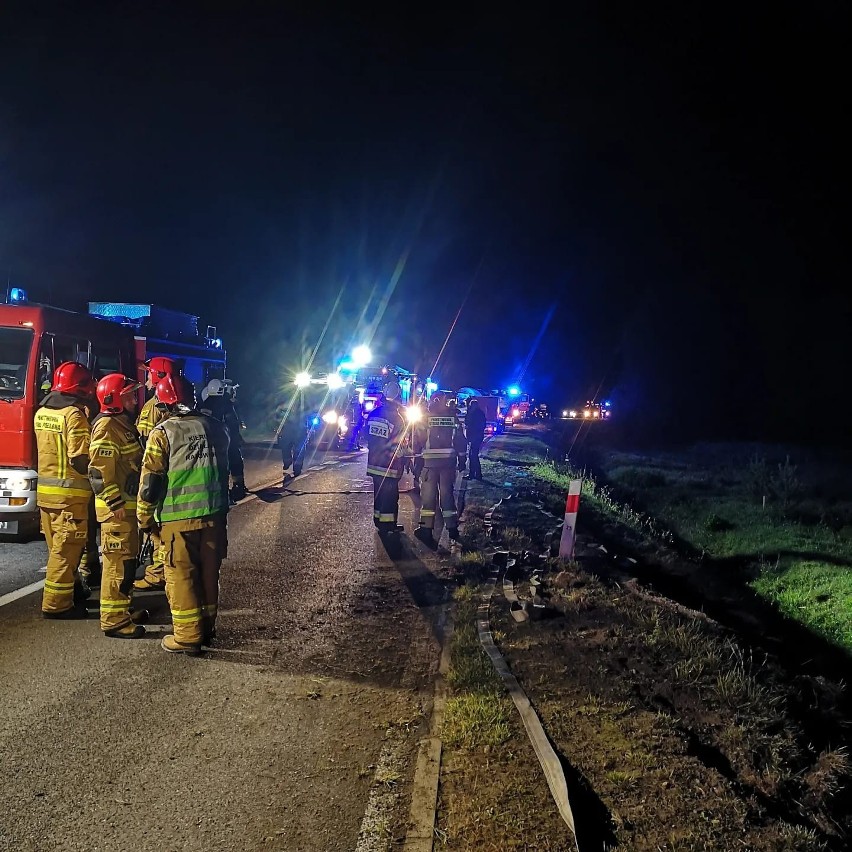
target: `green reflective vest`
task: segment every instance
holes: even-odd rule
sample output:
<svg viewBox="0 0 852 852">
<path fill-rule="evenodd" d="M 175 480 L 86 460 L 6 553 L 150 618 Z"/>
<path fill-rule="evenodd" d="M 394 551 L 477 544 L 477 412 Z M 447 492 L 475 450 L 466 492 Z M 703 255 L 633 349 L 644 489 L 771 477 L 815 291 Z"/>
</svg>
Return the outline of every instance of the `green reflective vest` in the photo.
<svg viewBox="0 0 852 852">
<path fill-rule="evenodd" d="M 199 413 L 169 418 L 155 427 L 164 431 L 168 439 L 169 447 L 167 490 L 160 511 L 161 522 L 200 518 L 227 512 L 229 507 L 229 490 L 228 435 L 223 425 Z"/>
</svg>

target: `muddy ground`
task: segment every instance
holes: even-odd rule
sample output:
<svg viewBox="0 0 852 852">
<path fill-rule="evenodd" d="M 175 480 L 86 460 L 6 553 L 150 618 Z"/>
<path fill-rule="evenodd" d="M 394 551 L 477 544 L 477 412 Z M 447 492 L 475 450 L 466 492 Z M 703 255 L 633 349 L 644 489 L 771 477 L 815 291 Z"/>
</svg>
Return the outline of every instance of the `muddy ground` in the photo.
<svg viewBox="0 0 852 852">
<path fill-rule="evenodd" d="M 850 797 L 848 698 L 836 654 L 817 659 L 785 653 L 785 641 L 760 642 L 763 609 L 737 601 L 745 631 L 714 616 L 734 589 L 720 589 L 713 616 L 697 610 L 703 586 L 691 583 L 683 566 L 643 554 L 653 572 L 643 572 L 642 553 L 634 564 L 636 542 L 599 517 L 584 525 L 582 510 L 576 564 L 542 561 L 541 607 L 526 606 L 531 620 L 516 623 L 498 586 L 491 605 L 492 628 L 501 649 L 541 717 L 546 730 L 564 762 L 582 850 L 848 850 L 852 828 L 852 801 Z M 448 747 L 438 826 L 446 848 L 571 849 L 571 836 L 553 818 L 555 808 L 545 788 L 529 782 L 507 805 L 506 796 L 535 765 L 529 753 L 511 738 L 501 745 Z M 492 443 L 492 460 L 484 464 L 486 482 L 468 489 L 465 544 L 488 555 L 501 544 L 516 553 L 542 554 L 555 520 L 542 512 L 564 498 L 533 478 L 525 464 L 513 464 L 512 437 Z M 467 586 L 484 580 L 488 565 L 470 561 L 458 570 L 458 582 Z M 520 558 L 513 572 L 520 597 L 530 599 L 529 578 L 534 567 Z M 490 800 L 492 812 L 472 825 L 463 803 Z M 488 539 L 483 521 L 487 509 L 507 494 L 516 495 L 495 510 L 496 536 Z M 663 596 L 660 588 L 688 593 Z M 665 583 L 669 566 L 674 579 Z"/>
</svg>

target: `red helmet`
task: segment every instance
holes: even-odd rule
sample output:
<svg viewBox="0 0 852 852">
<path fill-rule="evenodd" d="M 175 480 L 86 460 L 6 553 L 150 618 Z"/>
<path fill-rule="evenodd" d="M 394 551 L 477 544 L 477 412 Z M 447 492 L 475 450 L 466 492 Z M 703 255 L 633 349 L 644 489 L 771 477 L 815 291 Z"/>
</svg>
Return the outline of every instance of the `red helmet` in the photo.
<svg viewBox="0 0 852 852">
<path fill-rule="evenodd" d="M 113 373 L 105 376 L 97 383 L 96 394 L 100 407 L 101 412 L 107 414 L 116 414 L 122 412 L 124 408 L 122 397 L 138 389 L 140 384 L 119 373 Z"/>
<path fill-rule="evenodd" d="M 177 374 L 165 375 L 158 383 L 154 392 L 158 402 L 168 405 L 180 404 L 192 409 L 195 404 L 195 389 L 191 382 L 183 376 Z"/>
<path fill-rule="evenodd" d="M 94 390 L 94 380 L 90 371 L 78 362 L 68 361 L 59 365 L 54 372 L 53 384 L 51 390 L 81 396 L 90 396 Z"/>
<path fill-rule="evenodd" d="M 157 382 L 169 375 L 173 375 L 179 373 L 177 364 L 173 359 L 163 356 L 154 356 L 144 363 L 151 376 L 152 381 Z"/>
</svg>

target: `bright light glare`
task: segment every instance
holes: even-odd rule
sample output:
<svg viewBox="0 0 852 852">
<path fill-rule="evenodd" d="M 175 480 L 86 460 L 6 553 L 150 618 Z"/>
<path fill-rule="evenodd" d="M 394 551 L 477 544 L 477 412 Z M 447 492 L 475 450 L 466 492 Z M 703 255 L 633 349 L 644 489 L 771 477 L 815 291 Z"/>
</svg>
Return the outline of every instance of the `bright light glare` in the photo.
<svg viewBox="0 0 852 852">
<path fill-rule="evenodd" d="M 364 411 L 368 412 L 372 412 L 375 408 L 375 401 L 370 399 L 364 402 L 363 405 Z"/>
<path fill-rule="evenodd" d="M 418 406 L 408 406 L 405 412 L 406 418 L 409 423 L 417 423 L 422 420 L 423 414 L 422 409 Z"/>
<path fill-rule="evenodd" d="M 348 422 L 346 416 L 340 415 L 337 422 L 338 426 L 341 431 L 345 431 L 348 426 Z"/>
<path fill-rule="evenodd" d="M 311 383 L 311 376 L 308 372 L 304 371 L 296 374 L 294 381 L 295 385 L 299 388 L 304 388 L 308 387 Z"/>
<path fill-rule="evenodd" d="M 567 417 L 569 416 L 569 412 L 567 410 L 563 410 L 562 415 L 563 417 Z"/>
<path fill-rule="evenodd" d="M 356 372 L 358 368 L 356 364 L 351 359 L 343 361 L 340 365 L 338 369 L 343 372 L 351 373 Z"/>
<path fill-rule="evenodd" d="M 521 395 L 520 394 L 520 390 L 517 386 L 513 386 L 508 389 L 508 394 L 513 397 Z"/>
<path fill-rule="evenodd" d="M 589 410 L 585 410 L 584 413 L 584 417 L 587 417 L 585 418 L 591 417 L 591 411 Z"/>
<path fill-rule="evenodd" d="M 577 411 L 575 410 L 570 410 L 569 415 L 569 417 L 574 418 L 578 417 L 577 416 Z"/>
<path fill-rule="evenodd" d="M 337 412 L 333 410 L 329 410 L 322 415 L 322 420 L 326 423 L 330 425 L 336 424 L 338 421 L 338 416 Z"/>
<path fill-rule="evenodd" d="M 352 355 L 352 360 L 357 367 L 364 367 L 368 365 L 372 359 L 372 354 L 370 348 L 365 345 L 361 345 L 354 348 Z"/>
<path fill-rule="evenodd" d="M 336 372 L 328 374 L 327 379 L 327 385 L 330 390 L 337 390 L 345 386 L 345 382 L 341 376 Z"/>
<path fill-rule="evenodd" d="M 596 409 L 593 413 L 593 417 L 595 418 L 599 417 L 599 413 Z"/>
<path fill-rule="evenodd" d="M 438 390 L 438 384 L 430 380 L 426 384 L 427 391 L 431 393 Z"/>
</svg>

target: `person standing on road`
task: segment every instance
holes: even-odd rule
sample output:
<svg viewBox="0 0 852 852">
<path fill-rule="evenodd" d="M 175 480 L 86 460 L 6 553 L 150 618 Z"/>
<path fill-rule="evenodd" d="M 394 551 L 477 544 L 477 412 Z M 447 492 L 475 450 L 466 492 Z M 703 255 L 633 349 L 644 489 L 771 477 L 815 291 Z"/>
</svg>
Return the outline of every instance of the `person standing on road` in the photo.
<svg viewBox="0 0 852 852">
<path fill-rule="evenodd" d="M 41 515 L 41 523 L 48 549 L 47 571 L 42 601 L 43 617 L 63 619 L 85 618 L 87 614 L 84 604 L 88 592 L 81 581 L 78 568 L 87 544 L 87 532 L 92 491 L 88 476 L 91 428 L 85 407 L 95 388 L 94 379 L 88 369 L 75 362 L 64 362 L 56 368 L 51 389 L 36 414 L 34 424 L 38 454 L 38 470 L 37 501 Z"/>
<path fill-rule="evenodd" d="M 361 442 L 360 437 L 363 424 L 363 407 L 360 401 L 359 395 L 356 391 L 352 395 L 349 401 L 349 412 L 351 420 L 351 426 L 348 449 L 350 451 L 356 451 L 361 450 Z"/>
<path fill-rule="evenodd" d="M 451 540 L 458 540 L 458 514 L 454 496 L 456 470 L 464 470 L 467 441 L 454 404 L 450 403 L 437 393 L 430 401 L 428 416 L 424 428 L 418 430 L 419 439 L 414 451 L 423 458 L 423 469 L 420 488 L 422 503 L 419 528 L 414 535 L 429 546 L 434 546 L 433 529 L 439 504 Z"/>
<path fill-rule="evenodd" d="M 149 437 L 143 460 L 137 508 L 137 516 L 141 530 L 158 531 L 163 544 L 166 592 L 171 610 L 174 633 L 165 635 L 160 646 L 167 652 L 196 655 L 214 639 L 221 563 L 227 554 L 227 527 L 229 470 L 228 453 L 229 436 L 223 424 L 195 410 L 195 396 L 192 384 L 184 376 L 166 376 L 157 386 L 155 394 L 171 415 L 155 427 Z"/>
<path fill-rule="evenodd" d="M 146 389 L 152 396 L 144 403 L 137 419 L 136 426 L 144 448 L 153 429 L 169 415 L 165 407 L 159 403 L 154 392 L 157 384 L 168 375 L 178 375 L 180 371 L 175 360 L 163 356 L 156 356 L 144 363 L 147 369 Z M 155 590 L 163 590 L 165 586 L 162 550 L 162 543 L 157 532 L 150 532 L 152 550 L 152 562 L 145 566 L 145 572 L 143 577 L 133 583 L 133 588 L 138 591 Z"/>
<path fill-rule="evenodd" d="M 143 450 L 134 423 L 136 408 L 135 392 L 140 385 L 122 374 L 114 373 L 99 380 L 96 391 L 100 412 L 93 422 L 88 473 L 95 497 L 95 510 L 101 526 L 102 561 L 103 565 L 100 593 L 100 627 L 107 637 L 135 639 L 145 635 L 145 629 L 133 621 L 130 611 L 130 595 L 136 573 L 139 548 L 139 534 L 135 512 Z"/>
<path fill-rule="evenodd" d="M 229 390 L 236 387 L 218 379 L 212 379 L 202 391 L 202 404 L 200 411 L 224 424 L 229 434 L 229 464 L 232 483 L 230 491 L 230 498 L 233 503 L 245 497 L 247 492 L 245 484 L 244 461 L 241 449 L 243 443 L 241 434 L 242 422 L 236 409 L 232 395 L 236 390 Z"/>
<path fill-rule="evenodd" d="M 405 440 L 407 428 L 402 406 L 398 401 L 401 391 L 398 383 L 390 382 L 385 385 L 381 402 L 368 416 L 366 427 L 368 438 L 367 474 L 372 477 L 374 489 L 374 523 L 381 534 L 400 532 L 398 524 L 399 483 L 404 467 L 403 444 Z"/>
<path fill-rule="evenodd" d="M 484 439 L 486 427 L 486 416 L 479 403 L 478 399 L 471 398 L 468 405 L 468 409 L 465 418 L 465 430 L 469 448 L 469 474 L 468 479 L 475 480 L 482 480 L 482 475 L 479 454 Z"/>
</svg>

